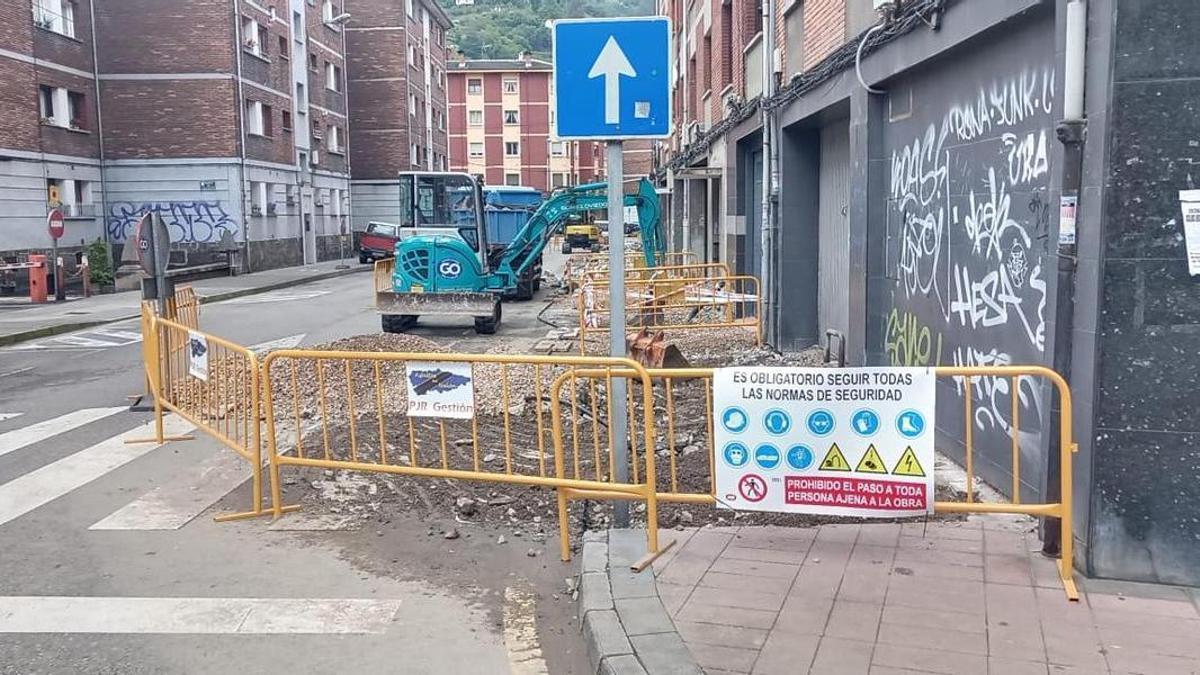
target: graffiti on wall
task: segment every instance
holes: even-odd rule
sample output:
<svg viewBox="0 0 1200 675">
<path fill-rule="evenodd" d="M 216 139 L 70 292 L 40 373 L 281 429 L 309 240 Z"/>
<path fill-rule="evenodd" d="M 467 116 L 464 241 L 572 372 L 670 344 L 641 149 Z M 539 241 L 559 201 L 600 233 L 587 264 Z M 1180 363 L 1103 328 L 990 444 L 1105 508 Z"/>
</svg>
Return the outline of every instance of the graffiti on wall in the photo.
<svg viewBox="0 0 1200 675">
<path fill-rule="evenodd" d="M 1018 68 L 951 100 L 930 123 L 894 145 L 890 161 L 889 225 L 891 253 L 889 272 L 899 283 L 884 333 L 884 350 L 893 365 L 999 365 L 1043 362 L 1046 347 L 1047 273 L 1043 261 L 1048 250 L 1050 219 L 1048 200 L 1055 78 L 1053 67 Z M 1005 377 L 973 380 L 974 422 L 979 429 L 1008 432 L 1012 425 L 1011 381 Z M 1037 430 L 1046 411 L 1041 389 L 1027 377 L 1019 383 L 1020 429 Z M 955 384 L 960 398 L 965 391 L 961 378 Z"/>
<path fill-rule="evenodd" d="M 163 219 L 170 233 L 172 243 L 215 243 L 224 239 L 237 237 L 238 225 L 219 201 L 181 201 L 177 202 L 117 202 L 112 204 L 107 215 L 106 224 L 110 241 L 122 242 L 133 236 L 138 222 L 146 212 L 157 212 Z"/>
</svg>

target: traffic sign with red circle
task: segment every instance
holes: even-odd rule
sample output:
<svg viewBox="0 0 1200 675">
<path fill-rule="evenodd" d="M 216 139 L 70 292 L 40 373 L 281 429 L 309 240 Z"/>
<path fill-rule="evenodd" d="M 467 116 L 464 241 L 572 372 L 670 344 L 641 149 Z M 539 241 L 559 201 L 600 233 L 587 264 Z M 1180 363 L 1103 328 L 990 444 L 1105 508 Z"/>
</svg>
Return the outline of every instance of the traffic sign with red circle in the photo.
<svg viewBox="0 0 1200 675">
<path fill-rule="evenodd" d="M 739 492 L 743 498 L 749 502 L 754 503 L 762 501 L 767 496 L 767 483 L 763 478 L 755 474 L 746 474 L 739 480 L 738 487 Z"/>
<path fill-rule="evenodd" d="M 65 233 L 65 220 L 61 211 L 56 208 L 52 208 L 49 212 L 47 219 L 48 230 L 51 237 L 55 240 L 60 239 Z"/>
</svg>

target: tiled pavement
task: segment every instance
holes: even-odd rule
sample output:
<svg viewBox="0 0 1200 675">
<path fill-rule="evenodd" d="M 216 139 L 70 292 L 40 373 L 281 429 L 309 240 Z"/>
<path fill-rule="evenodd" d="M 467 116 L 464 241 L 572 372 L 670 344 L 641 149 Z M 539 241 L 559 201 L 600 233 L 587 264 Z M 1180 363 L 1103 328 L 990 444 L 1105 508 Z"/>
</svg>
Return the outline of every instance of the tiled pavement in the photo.
<svg viewBox="0 0 1200 675">
<path fill-rule="evenodd" d="M 963 522 L 828 525 L 813 529 L 765 527 L 708 528 L 668 532 L 678 543 L 654 565 L 659 595 L 694 657 L 708 673 L 913 675 L 917 673 L 980 674 L 1148 674 L 1200 673 L 1200 614 L 1192 591 L 1171 587 L 1080 580 L 1082 600 L 1068 603 L 1053 561 L 1042 557 L 1031 520 L 985 517 Z"/>
</svg>

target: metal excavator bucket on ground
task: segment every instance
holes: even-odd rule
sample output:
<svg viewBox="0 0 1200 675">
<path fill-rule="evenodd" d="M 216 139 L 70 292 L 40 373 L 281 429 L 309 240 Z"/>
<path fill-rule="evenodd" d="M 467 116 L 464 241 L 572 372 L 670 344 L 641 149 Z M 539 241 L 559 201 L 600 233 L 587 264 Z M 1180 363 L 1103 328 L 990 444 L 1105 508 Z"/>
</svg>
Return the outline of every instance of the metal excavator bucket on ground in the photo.
<svg viewBox="0 0 1200 675">
<path fill-rule="evenodd" d="M 628 356 L 645 367 L 654 369 L 663 368 L 686 368 L 691 365 L 675 345 L 667 342 L 663 330 L 652 334 L 646 327 L 635 333 L 628 334 L 626 339 Z"/>
</svg>

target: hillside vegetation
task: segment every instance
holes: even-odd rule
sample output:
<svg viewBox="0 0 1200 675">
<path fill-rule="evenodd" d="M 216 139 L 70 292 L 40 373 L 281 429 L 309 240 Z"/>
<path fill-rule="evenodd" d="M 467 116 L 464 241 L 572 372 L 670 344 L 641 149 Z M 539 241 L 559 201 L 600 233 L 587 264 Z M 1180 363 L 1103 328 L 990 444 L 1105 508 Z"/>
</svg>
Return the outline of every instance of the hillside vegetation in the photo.
<svg viewBox="0 0 1200 675">
<path fill-rule="evenodd" d="M 545 21 L 561 18 L 625 16 L 641 16 L 654 14 L 654 0 L 474 0 L 474 5 L 457 5 L 455 0 L 439 0 L 456 25 L 450 32 L 450 40 L 469 58 L 515 58 L 521 51 L 530 51 L 544 58 L 548 57 L 551 49 L 549 32 L 545 25 Z"/>
</svg>

